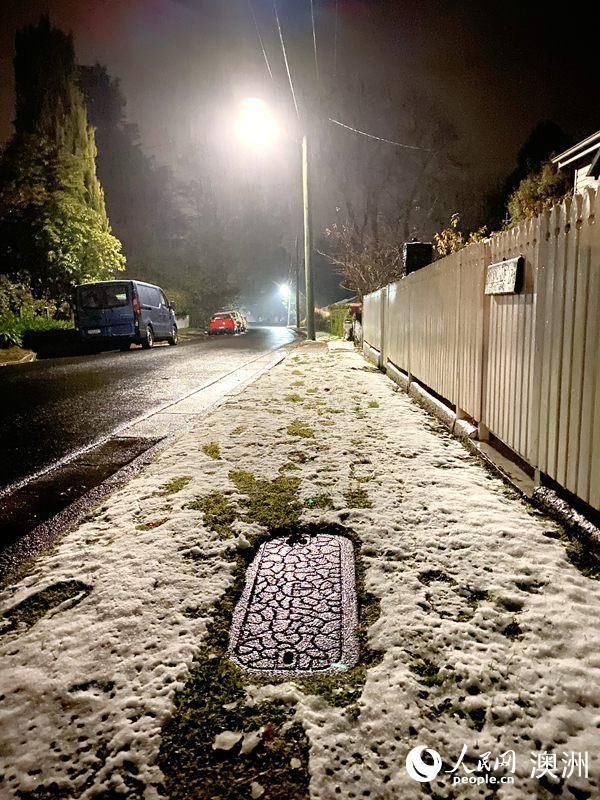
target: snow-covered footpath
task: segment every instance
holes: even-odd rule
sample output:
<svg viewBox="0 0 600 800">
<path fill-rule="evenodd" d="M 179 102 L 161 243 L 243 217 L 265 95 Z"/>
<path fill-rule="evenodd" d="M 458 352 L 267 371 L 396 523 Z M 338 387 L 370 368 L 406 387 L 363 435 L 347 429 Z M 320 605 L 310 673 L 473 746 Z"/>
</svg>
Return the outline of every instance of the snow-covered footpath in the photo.
<svg viewBox="0 0 600 800">
<path fill-rule="evenodd" d="M 361 539 L 366 589 L 380 600 L 381 614 L 368 630 L 369 649 L 381 652 L 381 660 L 367 671 L 364 688 L 354 707 L 334 706 L 290 683 L 248 688 L 248 704 L 279 696 L 292 703 L 308 737 L 311 799 L 497 797 L 503 800 L 558 797 L 582 799 L 598 797 L 600 772 L 600 585 L 570 564 L 556 524 L 534 511 L 445 432 L 436 421 L 365 363 L 361 356 L 342 347 L 306 344 L 244 391 L 204 418 L 193 433 L 185 433 L 137 478 L 108 498 L 89 520 L 65 536 L 53 553 L 40 559 L 25 578 L 2 593 L 0 635 L 0 798 L 160 797 L 164 778 L 157 763 L 162 728 L 207 632 L 211 604 L 227 594 L 235 578 L 231 551 L 245 544 L 249 522 L 233 522 L 237 538 L 220 536 L 204 524 L 202 511 L 186 508 L 192 499 L 219 491 L 235 502 L 239 496 L 228 475 L 233 468 L 273 480 L 292 459 L 305 506 L 303 521 L 341 522 Z M 405 769 L 406 754 L 419 745 L 437 751 L 443 762 L 434 782 L 419 782 Z M 30 614 L 10 615 L 10 609 L 45 588 L 47 612 L 25 602 Z M 317 508 L 312 498 L 328 495 L 334 508 Z M 423 772 L 436 756 L 409 762 Z M 492 784 L 489 776 L 514 778 L 513 782 Z M 253 785 L 253 798 L 264 788 Z"/>
</svg>

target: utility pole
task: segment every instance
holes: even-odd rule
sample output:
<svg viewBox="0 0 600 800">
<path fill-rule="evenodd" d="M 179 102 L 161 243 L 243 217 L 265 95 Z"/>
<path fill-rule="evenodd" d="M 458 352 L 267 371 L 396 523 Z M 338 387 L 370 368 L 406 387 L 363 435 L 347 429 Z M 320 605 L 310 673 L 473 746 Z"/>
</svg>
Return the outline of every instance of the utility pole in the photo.
<svg viewBox="0 0 600 800">
<path fill-rule="evenodd" d="M 296 319 L 296 329 L 299 330 L 301 322 L 300 311 L 300 299 L 299 276 L 299 243 L 298 236 L 296 236 L 295 243 L 295 297 Z"/>
<path fill-rule="evenodd" d="M 315 340 L 314 299 L 313 290 L 312 261 L 312 225 L 310 209 L 309 182 L 309 151 L 308 140 L 305 133 L 302 140 L 302 175 L 303 197 L 304 240 L 305 273 L 306 295 L 306 316 L 307 336 L 308 340 Z"/>
<path fill-rule="evenodd" d="M 288 271 L 287 290 L 286 298 L 287 314 L 287 327 L 290 328 L 291 306 L 292 300 L 291 296 L 292 288 L 291 284 L 292 276 L 292 256 L 290 253 L 290 262 Z"/>
</svg>

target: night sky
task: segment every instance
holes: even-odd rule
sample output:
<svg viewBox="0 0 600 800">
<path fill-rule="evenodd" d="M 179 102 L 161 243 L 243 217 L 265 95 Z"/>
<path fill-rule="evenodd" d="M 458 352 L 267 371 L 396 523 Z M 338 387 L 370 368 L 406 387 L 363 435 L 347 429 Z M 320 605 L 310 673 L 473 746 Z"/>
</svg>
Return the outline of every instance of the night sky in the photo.
<svg viewBox="0 0 600 800">
<path fill-rule="evenodd" d="M 316 0 L 317 39 L 322 81 L 335 90 L 336 85 L 351 89 L 355 81 L 365 79 L 376 91 L 379 82 L 403 83 L 438 98 L 461 135 L 472 167 L 481 180 L 501 179 L 513 168 L 517 151 L 534 125 L 542 119 L 553 119 L 576 139 L 600 128 L 600 106 L 598 100 L 595 28 L 567 9 L 554 14 L 545 2 L 367 2 L 339 0 L 337 77 L 333 78 L 334 0 Z M 106 64 L 110 73 L 120 78 L 127 101 L 129 119 L 140 126 L 143 146 L 161 161 L 170 162 L 181 141 L 206 125 L 210 112 L 207 98 L 216 106 L 225 94 L 267 91 L 270 83 L 246 0 L 203 2 L 199 0 L 10 0 L 2 5 L 0 139 L 10 136 L 13 103 L 12 70 L 14 30 L 48 11 L 54 24 L 74 34 L 78 62 Z M 315 91 L 309 0 L 279 0 L 278 5 L 301 101 Z M 269 0 L 253 1 L 277 83 L 284 87 L 286 79 Z M 394 139 L 393 126 L 372 132 Z M 351 124 L 364 124 L 358 108 L 355 119 L 345 119 Z"/>
</svg>

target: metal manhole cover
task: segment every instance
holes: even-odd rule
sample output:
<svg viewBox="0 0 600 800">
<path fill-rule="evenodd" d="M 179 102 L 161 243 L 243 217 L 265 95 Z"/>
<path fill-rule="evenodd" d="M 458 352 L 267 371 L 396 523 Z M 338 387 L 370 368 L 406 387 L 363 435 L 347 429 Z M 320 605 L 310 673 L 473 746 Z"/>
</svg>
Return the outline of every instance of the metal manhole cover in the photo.
<svg viewBox="0 0 600 800">
<path fill-rule="evenodd" d="M 234 661 L 244 669 L 274 673 L 291 673 L 338 670 L 354 666 L 358 660 L 359 648 L 356 635 L 357 611 L 353 546 L 344 536 L 319 534 L 294 540 L 282 537 L 263 543 L 247 572 L 245 589 L 235 609 L 231 626 L 229 652 Z"/>
</svg>

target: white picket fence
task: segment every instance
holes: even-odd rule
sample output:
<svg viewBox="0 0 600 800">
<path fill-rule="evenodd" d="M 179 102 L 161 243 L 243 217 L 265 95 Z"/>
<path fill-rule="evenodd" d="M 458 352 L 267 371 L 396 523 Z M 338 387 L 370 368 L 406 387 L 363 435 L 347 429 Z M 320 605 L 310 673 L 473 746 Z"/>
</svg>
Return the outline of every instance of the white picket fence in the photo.
<svg viewBox="0 0 600 800">
<path fill-rule="evenodd" d="M 377 359 L 381 366 L 406 373 L 454 405 L 459 417 L 468 416 L 499 439 L 531 465 L 600 511 L 600 196 L 589 190 L 531 220 L 462 250 L 365 297 L 363 315 L 365 350 Z M 525 258 L 523 290 L 516 294 L 485 296 L 484 290 L 487 265 L 521 255 Z"/>
</svg>

